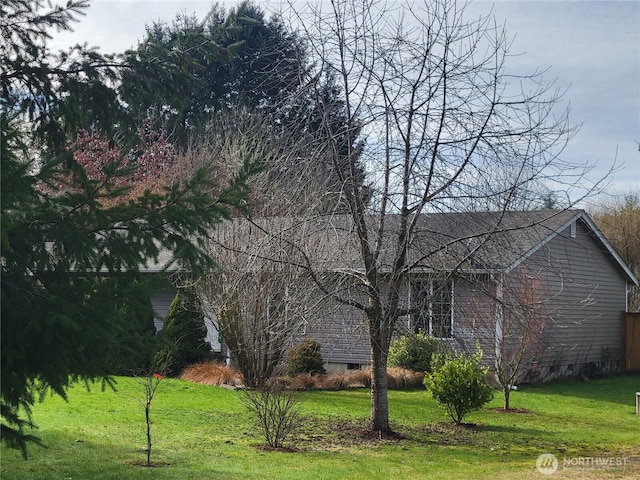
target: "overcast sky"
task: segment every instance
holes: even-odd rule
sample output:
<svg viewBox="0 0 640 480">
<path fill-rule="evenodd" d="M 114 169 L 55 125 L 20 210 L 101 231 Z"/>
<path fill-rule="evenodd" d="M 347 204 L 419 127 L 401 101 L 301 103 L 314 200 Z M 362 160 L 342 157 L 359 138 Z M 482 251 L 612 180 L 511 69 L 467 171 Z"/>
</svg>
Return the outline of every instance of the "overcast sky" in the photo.
<svg viewBox="0 0 640 480">
<path fill-rule="evenodd" d="M 588 0 L 566 1 L 498 1 L 478 0 L 471 5 L 473 12 L 486 13 L 493 7 L 493 13 L 500 22 L 504 21 L 509 35 L 515 38 L 511 53 L 523 54 L 511 58 L 513 69 L 518 71 L 550 67 L 548 78 L 555 79 L 560 87 L 569 87 L 565 99 L 571 106 L 571 121 L 583 127 L 571 142 L 564 154 L 567 161 L 588 163 L 596 166 L 590 174 L 592 181 L 600 178 L 616 163 L 618 170 L 610 178 L 609 193 L 618 194 L 640 190 L 640 90 L 640 2 L 636 0 L 620 1 L 594 1 Z M 91 46 L 98 46 L 103 53 L 118 53 L 135 46 L 143 38 L 146 25 L 158 20 L 172 20 L 177 13 L 195 14 L 201 19 L 216 1 L 206 0 L 93 0 L 87 14 L 74 28 L 74 32 L 57 34 L 51 44 L 55 49 L 86 42 Z M 216 2 L 229 8 L 236 5 L 237 1 L 224 0 Z M 276 1 L 255 0 L 269 10 Z"/>
</svg>

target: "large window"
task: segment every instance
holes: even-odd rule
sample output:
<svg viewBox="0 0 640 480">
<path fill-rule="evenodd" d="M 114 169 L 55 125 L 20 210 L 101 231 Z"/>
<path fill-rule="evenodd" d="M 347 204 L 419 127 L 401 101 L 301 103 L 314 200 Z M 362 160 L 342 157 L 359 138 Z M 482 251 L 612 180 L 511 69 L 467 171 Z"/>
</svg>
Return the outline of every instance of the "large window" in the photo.
<svg viewBox="0 0 640 480">
<path fill-rule="evenodd" d="M 453 309 L 453 289 L 454 285 L 452 280 L 440 281 L 412 281 L 411 288 L 412 304 L 415 310 L 411 317 L 411 327 L 415 332 L 422 331 L 428 333 L 433 336 L 439 338 L 452 338 Z"/>
</svg>

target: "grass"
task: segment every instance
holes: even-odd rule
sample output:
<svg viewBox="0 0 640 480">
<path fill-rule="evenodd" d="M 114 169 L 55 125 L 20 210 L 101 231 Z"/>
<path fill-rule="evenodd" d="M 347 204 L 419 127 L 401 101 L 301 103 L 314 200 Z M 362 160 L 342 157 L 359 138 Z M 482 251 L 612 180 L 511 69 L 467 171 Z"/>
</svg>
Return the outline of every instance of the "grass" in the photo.
<svg viewBox="0 0 640 480">
<path fill-rule="evenodd" d="M 214 479 L 386 479 L 393 476 L 405 479 L 442 478 L 506 479 L 511 478 L 546 478 L 534 468 L 538 455 L 547 452 L 557 455 L 561 469 L 549 478 L 638 478 L 640 474 L 640 416 L 635 416 L 634 395 L 640 388 L 640 376 L 625 376 L 588 382 L 561 382 L 513 391 L 512 405 L 528 413 L 502 413 L 499 393 L 487 407 L 467 417 L 468 426 L 455 427 L 424 390 L 390 391 L 390 421 L 402 438 L 380 438 L 365 431 L 369 410 L 369 393 L 366 389 L 302 392 L 303 423 L 289 443 L 296 451 L 268 451 L 258 448 L 262 441 L 252 418 L 231 389 L 166 379 L 161 384 L 152 408 L 153 438 L 152 460 L 159 465 L 152 468 L 140 466 L 144 459 L 145 429 L 142 387 L 132 378 L 118 378 L 118 391 L 85 390 L 81 385 L 70 390 L 68 403 L 51 396 L 35 408 L 35 421 L 41 428 L 36 432 L 50 448 L 32 447 L 27 462 L 18 453 L 1 446 L 1 479 Z M 578 458 L 618 458 L 627 465 L 602 468 L 591 465 L 576 465 Z"/>
</svg>

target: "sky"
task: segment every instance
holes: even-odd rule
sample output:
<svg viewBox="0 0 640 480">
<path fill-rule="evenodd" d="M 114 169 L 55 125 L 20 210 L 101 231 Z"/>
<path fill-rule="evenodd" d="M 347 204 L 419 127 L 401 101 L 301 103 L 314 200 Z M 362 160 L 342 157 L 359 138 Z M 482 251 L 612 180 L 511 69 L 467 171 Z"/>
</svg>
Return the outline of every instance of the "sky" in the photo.
<svg viewBox="0 0 640 480">
<path fill-rule="evenodd" d="M 575 163 L 593 165 L 588 177 L 592 183 L 602 178 L 614 167 L 608 178 L 605 195 L 618 195 L 640 191 L 640 2 L 636 0 L 614 1 L 570 0 L 500 1 L 476 0 L 468 7 L 473 15 L 492 11 L 499 23 L 504 23 L 508 34 L 513 38 L 509 70 L 520 72 L 531 71 L 538 67 L 548 70 L 546 77 L 555 80 L 560 88 L 568 89 L 563 99 L 570 108 L 570 122 L 582 126 L 563 153 L 563 159 Z M 101 53 L 120 53 L 137 45 L 144 37 L 145 26 L 157 21 L 170 21 L 179 13 L 195 14 L 199 18 L 203 18 L 215 2 L 229 9 L 239 3 L 233 0 L 93 0 L 85 16 L 74 27 L 74 31 L 56 34 L 50 45 L 54 50 L 81 43 L 99 47 Z M 278 1 L 253 0 L 269 13 Z"/>
</svg>

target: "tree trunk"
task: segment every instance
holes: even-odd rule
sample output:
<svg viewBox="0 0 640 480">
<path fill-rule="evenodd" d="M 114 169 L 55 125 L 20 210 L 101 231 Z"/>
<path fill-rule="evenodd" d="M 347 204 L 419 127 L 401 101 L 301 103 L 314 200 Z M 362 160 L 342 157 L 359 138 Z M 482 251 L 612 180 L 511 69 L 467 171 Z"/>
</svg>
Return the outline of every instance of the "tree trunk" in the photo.
<svg viewBox="0 0 640 480">
<path fill-rule="evenodd" d="M 379 431 L 387 433 L 391 433 L 392 431 L 389 425 L 388 389 L 387 368 L 387 356 L 389 355 L 380 348 L 380 342 L 372 342 L 371 350 L 372 358 L 371 409 L 371 429 L 375 431 Z M 375 339 L 372 336 L 371 340 Z"/>
<path fill-rule="evenodd" d="M 511 390 L 509 385 L 508 385 L 503 388 L 504 400 L 504 410 L 507 411 L 510 409 L 510 392 Z"/>
<path fill-rule="evenodd" d="M 147 431 L 146 435 L 147 437 L 147 464 L 148 466 L 152 463 L 150 461 L 152 444 L 151 437 L 151 431 L 150 408 L 150 402 L 148 401 L 145 407 L 145 415 Z"/>
</svg>

